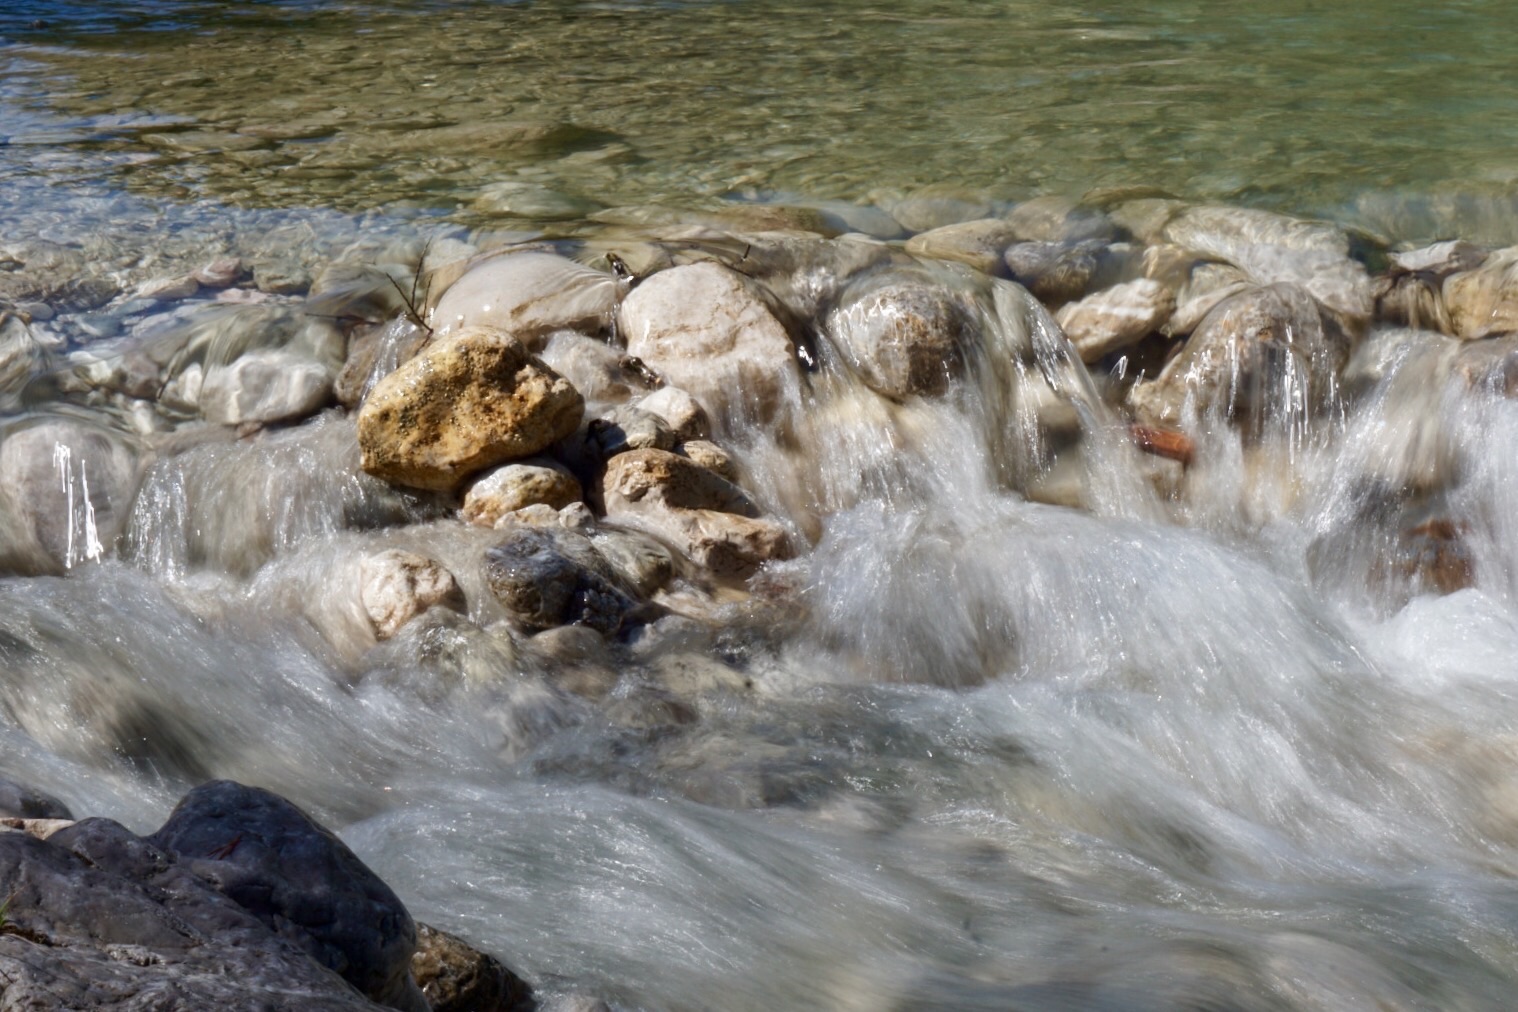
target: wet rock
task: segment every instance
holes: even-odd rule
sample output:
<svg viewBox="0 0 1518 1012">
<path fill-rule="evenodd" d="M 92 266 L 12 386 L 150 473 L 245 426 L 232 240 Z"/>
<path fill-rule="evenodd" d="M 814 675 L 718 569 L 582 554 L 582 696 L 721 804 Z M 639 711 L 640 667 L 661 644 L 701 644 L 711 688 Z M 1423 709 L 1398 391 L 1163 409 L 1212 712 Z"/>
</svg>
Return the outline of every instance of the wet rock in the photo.
<svg viewBox="0 0 1518 1012">
<path fill-rule="evenodd" d="M 655 382 L 619 348 L 602 339 L 590 337 L 573 331 L 559 331 L 549 336 L 540 356 L 543 362 L 570 381 L 586 400 L 588 413 L 593 408 L 598 411 L 624 402 L 645 392 Z"/>
<path fill-rule="evenodd" d="M 0 833 L 0 890 L 8 897 L 4 932 L 0 932 L 0 974 L 5 982 L 4 1002 L 11 1008 L 161 1009 L 165 1012 L 197 1012 L 204 1009 L 298 1008 L 312 1012 L 373 1012 L 376 1006 L 359 995 L 336 973 L 315 963 L 299 943 L 279 936 L 256 917 L 186 870 L 187 862 L 105 819 L 89 819 L 55 832 L 47 842 L 23 833 Z"/>
<path fill-rule="evenodd" d="M 393 549 L 367 556 L 361 564 L 361 601 L 379 640 L 389 639 L 408 621 L 438 605 L 463 611 L 464 597 L 452 574 L 439 562 L 413 552 Z"/>
<path fill-rule="evenodd" d="M 517 526 L 508 529 L 503 540 L 485 554 L 485 578 L 492 592 L 519 625 L 532 631 L 570 624 L 583 625 L 607 636 L 617 633 L 638 603 L 616 583 L 612 570 L 586 536 L 551 527 Z"/>
<path fill-rule="evenodd" d="M 1474 555 L 1466 540 L 1467 528 L 1446 518 L 1425 521 L 1404 529 L 1399 533 L 1391 557 L 1383 560 L 1372 578 L 1377 582 L 1390 582 L 1399 586 L 1406 586 L 1410 593 L 1430 592 L 1449 594 L 1475 585 L 1476 568 Z"/>
<path fill-rule="evenodd" d="M 504 465 L 483 475 L 468 486 L 463 497 L 462 514 L 470 523 L 493 527 L 504 515 L 534 504 L 544 504 L 557 510 L 583 499 L 583 492 L 579 481 L 562 465 L 548 458 L 536 457 Z"/>
<path fill-rule="evenodd" d="M 1236 263 L 1245 256 L 1250 247 L 1270 246 L 1297 251 L 1317 251 L 1347 258 L 1350 250 L 1349 236 L 1345 230 L 1331 223 L 1298 219 L 1262 210 L 1218 205 L 1199 205 L 1185 208 L 1169 218 L 1163 229 L 1163 241 L 1184 247 L 1208 258 Z"/>
<path fill-rule="evenodd" d="M 622 586 L 630 588 L 637 596 L 647 598 L 664 588 L 676 574 L 676 564 L 671 552 L 655 539 L 639 531 L 602 528 L 593 533 L 592 542 L 596 550 L 618 576 Z"/>
<path fill-rule="evenodd" d="M 1019 243 L 1008 248 L 1004 257 L 1011 278 L 1026 288 L 1040 301 L 1052 308 L 1080 298 L 1089 290 L 1102 267 L 1102 256 L 1106 245 L 1098 241 L 1072 243 L 1032 242 Z"/>
<path fill-rule="evenodd" d="M 635 407 L 625 405 L 614 409 L 602 417 L 592 420 L 588 427 L 587 436 L 603 460 L 633 449 L 652 449 L 671 450 L 676 445 L 677 439 L 674 432 L 661 416 Z"/>
<path fill-rule="evenodd" d="M 286 800 L 270 792 L 227 781 L 214 781 L 194 789 L 181 800 L 165 824 L 147 840 L 156 846 L 183 856 L 196 876 L 258 918 L 277 935 L 300 946 L 320 965 L 333 970 L 371 1000 L 397 1009 L 426 1012 L 427 1005 L 408 972 L 417 943 L 415 923 L 392 890 L 367 868 L 341 841 Z"/>
<path fill-rule="evenodd" d="M 1119 230 L 1115 223 L 1099 209 L 1083 206 L 1071 199 L 1057 195 L 1046 195 L 1020 203 L 1007 214 L 1005 219 L 1020 239 L 1031 241 L 1073 243 L 1089 240 L 1112 241 L 1118 237 Z"/>
<path fill-rule="evenodd" d="M 1451 335 L 1466 340 L 1475 340 L 1500 334 L 1518 332 L 1518 248 L 1496 252 L 1478 269 L 1452 274 L 1445 278 L 1442 288 L 1442 298 L 1448 314 Z"/>
<path fill-rule="evenodd" d="M 115 544 L 126 524 L 143 470 L 143 450 L 134 438 L 83 419 L 56 416 L 21 420 L 0 431 L 0 570 L 28 574 L 60 571 L 88 560 L 98 560 L 114 550 Z"/>
<path fill-rule="evenodd" d="M 622 283 L 612 276 L 583 266 L 558 255 L 540 252 L 506 252 L 486 255 L 469 264 L 460 277 L 442 292 L 429 316 L 436 340 L 483 327 L 504 331 L 535 348 L 548 334 L 561 330 L 575 330 L 594 335 L 607 329 L 614 317 Z"/>
<path fill-rule="evenodd" d="M 1128 398 L 1141 424 L 1165 427 L 1181 424 L 1188 402 L 1199 412 L 1219 411 L 1227 418 L 1247 421 L 1253 427 L 1299 419 L 1320 409 L 1337 396 L 1338 376 L 1348 356 L 1348 347 L 1340 335 L 1324 325 L 1316 303 L 1299 287 L 1283 284 L 1248 290 L 1220 302 L 1155 381 L 1135 384 Z"/>
<path fill-rule="evenodd" d="M 530 986 L 494 958 L 474 948 L 459 937 L 421 923 L 417 927 L 418 948 L 411 961 L 411 972 L 433 1012 L 530 1012 L 537 1007 Z"/>
<path fill-rule="evenodd" d="M 655 450 L 640 450 L 620 455 L 609 462 L 602 484 L 607 518 L 643 528 L 669 541 L 699 565 L 722 577 L 747 577 L 766 561 L 790 557 L 792 549 L 785 529 L 775 521 L 763 517 L 748 496 L 725 479 L 676 454 Z"/>
<path fill-rule="evenodd" d="M 680 442 L 704 439 L 710 435 L 710 422 L 705 411 L 694 397 L 678 387 L 665 386 L 639 399 L 634 406 L 663 418 Z"/>
<path fill-rule="evenodd" d="M 1024 237 L 1015 225 L 1003 219 L 990 218 L 942 226 L 916 235 L 906 243 L 905 251 L 917 256 L 963 262 L 987 274 L 1004 272 L 1003 256 L 1008 247 Z"/>
<path fill-rule="evenodd" d="M 567 625 L 540 631 L 526 642 L 534 659 L 546 666 L 545 677 L 559 689 L 590 700 L 602 700 L 617 686 L 620 676 L 605 638 L 584 625 Z"/>
<path fill-rule="evenodd" d="M 13 409 L 18 403 L 18 399 L 28 382 L 47 364 L 47 351 L 28 326 L 20 318 L 6 315 L 0 321 L 0 410 Z"/>
<path fill-rule="evenodd" d="M 274 260 L 255 264 L 253 271 L 254 284 L 260 292 L 276 295 L 296 295 L 306 293 L 311 285 L 311 276 L 300 262 L 292 260 Z"/>
<path fill-rule="evenodd" d="M 5 778 L 0 778 L 0 816 L 23 819 L 73 820 L 74 816 L 64 803 L 53 796 Z"/>
<path fill-rule="evenodd" d="M 1451 274 L 1478 269 L 1489 256 L 1485 249 L 1463 240 L 1451 240 L 1436 243 L 1416 249 L 1390 253 L 1389 259 L 1393 273 L 1411 273 L 1424 274 L 1440 280 Z"/>
<path fill-rule="evenodd" d="M 872 199 L 895 218 L 904 227 L 915 232 L 923 232 L 948 225 L 993 217 L 999 209 L 996 203 L 981 195 L 967 192 L 953 186 L 938 185 L 925 187 L 904 195 L 898 192 L 872 194 Z"/>
<path fill-rule="evenodd" d="M 1229 264 L 1193 261 L 1178 294 L 1176 311 L 1163 329 L 1168 335 L 1179 336 L 1192 333 L 1219 303 L 1252 287 L 1249 277 L 1245 272 Z"/>
<path fill-rule="evenodd" d="M 200 286 L 212 289 L 225 289 L 236 283 L 243 276 L 244 268 L 242 261 L 236 257 L 223 257 L 211 261 L 192 271 L 190 276 Z"/>
<path fill-rule="evenodd" d="M 521 343 L 499 331 L 477 328 L 456 333 L 451 340 L 434 344 L 375 385 L 359 414 L 358 433 L 365 471 L 398 484 L 443 491 L 455 489 L 467 476 L 496 464 L 532 455 L 575 431 L 583 411 L 583 400 L 571 385 L 526 351 Z"/>
<path fill-rule="evenodd" d="M 594 201 L 572 196 L 541 185 L 517 181 L 506 181 L 483 187 L 471 206 L 482 213 L 547 221 L 582 219 L 602 209 L 602 205 Z"/>
<path fill-rule="evenodd" d="M 159 301 L 175 301 L 193 297 L 198 291 L 201 285 L 192 275 L 182 277 L 163 277 L 151 279 L 139 285 L 137 291 L 137 297 Z"/>
<path fill-rule="evenodd" d="M 1174 293 L 1159 282 L 1147 279 L 1137 279 L 1096 293 L 1076 303 L 1068 304 L 1058 312 L 1056 319 L 1076 348 L 1083 362 L 1095 363 L 1108 354 L 1129 347 L 1155 331 L 1170 318 L 1175 309 Z"/>
<path fill-rule="evenodd" d="M 718 445 L 707 440 L 693 439 L 680 443 L 676 448 L 676 452 L 702 467 L 707 469 L 730 481 L 736 482 L 737 468 L 731 456 Z"/>
<path fill-rule="evenodd" d="M 627 352 L 664 376 L 667 381 L 689 392 L 711 412 L 720 416 L 762 420 L 773 417 L 785 394 L 796 382 L 793 341 L 745 278 L 713 262 L 701 262 L 660 271 L 645 280 L 624 299 L 619 312 L 619 331 L 627 342 Z"/>
<path fill-rule="evenodd" d="M 824 329 L 842 359 L 873 391 L 893 397 L 942 395 L 963 371 L 967 352 L 977 340 L 975 317 L 955 291 L 916 270 L 903 269 L 869 274 L 848 286 L 824 322 Z"/>
<path fill-rule="evenodd" d="M 174 396 L 189 401 L 193 392 L 202 416 L 214 423 L 228 425 L 251 423 L 265 424 L 303 418 L 315 413 L 333 401 L 335 373 L 328 365 L 282 349 L 252 351 L 224 366 L 213 368 L 196 387 L 182 385 Z"/>
</svg>

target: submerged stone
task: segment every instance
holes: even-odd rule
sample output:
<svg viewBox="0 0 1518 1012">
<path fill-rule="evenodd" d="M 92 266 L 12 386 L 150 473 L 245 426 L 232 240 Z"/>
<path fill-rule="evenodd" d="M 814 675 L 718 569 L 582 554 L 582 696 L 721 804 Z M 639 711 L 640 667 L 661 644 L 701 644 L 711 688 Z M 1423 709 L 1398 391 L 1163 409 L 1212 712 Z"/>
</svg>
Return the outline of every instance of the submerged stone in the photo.
<svg viewBox="0 0 1518 1012">
<path fill-rule="evenodd" d="M 609 565 L 585 536 L 553 527 L 515 526 L 485 556 L 485 577 L 492 593 L 518 624 L 532 631 L 570 624 L 584 625 L 604 635 L 614 635 L 638 604 L 617 582 Z"/>
<path fill-rule="evenodd" d="M 433 294 L 437 301 L 428 315 L 437 341 L 476 328 L 499 329 L 534 347 L 547 335 L 557 330 L 576 330 L 595 334 L 608 328 L 614 317 L 621 286 L 615 277 L 551 253 L 529 251 L 486 254 L 466 266 L 461 276 L 442 292 Z"/>
<path fill-rule="evenodd" d="M 1007 248 L 1024 237 L 1018 227 L 1004 219 L 990 218 L 942 226 L 916 235 L 907 242 L 905 248 L 907 252 L 918 256 L 963 262 L 987 274 L 1004 272 L 1003 256 Z"/>
</svg>

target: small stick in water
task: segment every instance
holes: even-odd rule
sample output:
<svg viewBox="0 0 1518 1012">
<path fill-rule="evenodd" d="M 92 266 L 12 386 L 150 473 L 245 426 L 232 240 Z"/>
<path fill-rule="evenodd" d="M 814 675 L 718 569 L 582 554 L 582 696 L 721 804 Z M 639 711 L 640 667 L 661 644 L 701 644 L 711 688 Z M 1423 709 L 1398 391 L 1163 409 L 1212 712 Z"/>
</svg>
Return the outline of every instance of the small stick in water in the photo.
<svg viewBox="0 0 1518 1012">
<path fill-rule="evenodd" d="M 1141 425 L 1136 423 L 1129 426 L 1129 436 L 1141 451 L 1180 462 L 1184 466 L 1189 466 L 1193 459 L 1195 444 L 1191 437 L 1180 431 Z"/>
</svg>

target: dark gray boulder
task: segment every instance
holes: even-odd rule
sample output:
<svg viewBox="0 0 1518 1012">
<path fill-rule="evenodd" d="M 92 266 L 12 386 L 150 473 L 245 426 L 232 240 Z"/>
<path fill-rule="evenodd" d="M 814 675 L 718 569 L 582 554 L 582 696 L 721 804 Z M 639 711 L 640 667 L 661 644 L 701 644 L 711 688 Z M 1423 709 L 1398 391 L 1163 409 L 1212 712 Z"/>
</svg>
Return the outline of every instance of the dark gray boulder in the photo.
<svg viewBox="0 0 1518 1012">
<path fill-rule="evenodd" d="M 0 832 L 0 893 L 9 898 L 0 935 L 0 1010 L 74 1009 L 171 1012 L 299 1010 L 303 1012 L 374 1012 L 378 1009 L 334 973 L 316 964 L 298 945 L 275 936 L 254 915 L 209 888 L 172 855 L 109 820 L 91 819 L 57 832 L 47 842 L 19 832 Z"/>
<path fill-rule="evenodd" d="M 408 972 L 417 945 L 415 924 L 398 897 L 337 838 L 289 802 L 271 792 L 226 781 L 214 781 L 196 788 L 183 798 L 163 827 L 148 839 L 155 845 L 178 854 L 196 876 L 247 910 L 280 937 L 293 942 L 375 1002 L 410 1012 L 427 1012 L 429 1007 Z"/>
</svg>

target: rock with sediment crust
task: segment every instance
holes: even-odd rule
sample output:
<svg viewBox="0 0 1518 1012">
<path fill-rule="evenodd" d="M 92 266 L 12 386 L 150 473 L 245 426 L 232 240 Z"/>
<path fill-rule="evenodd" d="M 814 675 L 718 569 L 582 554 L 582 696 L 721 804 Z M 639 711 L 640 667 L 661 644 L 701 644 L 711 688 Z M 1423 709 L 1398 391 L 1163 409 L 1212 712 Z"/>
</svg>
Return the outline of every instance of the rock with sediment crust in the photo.
<svg viewBox="0 0 1518 1012">
<path fill-rule="evenodd" d="M 739 487 L 680 455 L 657 450 L 641 450 L 623 454 L 610 461 L 603 479 L 603 497 L 608 519 L 643 528 L 677 546 L 688 558 L 719 576 L 744 578 L 765 562 L 789 557 L 792 550 L 788 534 L 778 522 L 760 515 L 757 506 Z"/>
<path fill-rule="evenodd" d="M 616 278 L 552 253 L 530 251 L 486 254 L 464 268 L 462 275 L 442 292 L 430 314 L 435 340 L 443 340 L 482 327 L 505 331 L 534 348 L 547 335 L 560 330 L 574 330 L 594 334 L 605 330 L 613 319 L 621 286 Z"/>
<path fill-rule="evenodd" d="M 798 377 L 791 338 L 763 300 L 741 275 L 709 261 L 663 270 L 646 279 L 626 297 L 619 310 L 619 329 L 627 342 L 627 352 L 693 396 L 712 414 L 724 418 L 763 420 L 772 418 L 789 390 L 794 389 Z"/>
<path fill-rule="evenodd" d="M 535 504 L 543 504 L 558 510 L 583 499 L 583 492 L 580 483 L 569 470 L 550 458 L 535 457 L 504 465 L 481 476 L 470 484 L 464 492 L 462 514 L 468 522 L 484 526 L 494 526 L 505 515 Z"/>
<path fill-rule="evenodd" d="M 366 557 L 361 564 L 361 600 L 378 639 L 390 639 L 406 622 L 438 605 L 462 610 L 464 603 L 463 595 L 452 573 L 436 561 L 410 551 L 391 549 Z"/>
<path fill-rule="evenodd" d="M 737 468 L 731 456 L 723 448 L 708 440 L 694 439 L 683 442 L 676 447 L 676 452 L 729 481 L 736 482 L 737 476 Z"/>
<path fill-rule="evenodd" d="M 1099 292 L 1062 308 L 1055 318 L 1076 348 L 1083 362 L 1095 363 L 1108 354 L 1131 346 L 1157 330 L 1175 311 L 1174 293 L 1159 282 L 1147 279 L 1137 279 Z"/>
<path fill-rule="evenodd" d="M 461 332 L 446 342 L 434 344 L 377 383 L 358 415 L 358 436 L 364 470 L 393 483 L 442 491 L 452 491 L 469 476 L 494 465 L 533 455 L 574 432 L 583 413 L 583 401 L 575 388 L 528 352 L 520 342 L 500 331 L 482 328 Z"/>
<path fill-rule="evenodd" d="M 1005 273 L 1003 255 L 1008 247 L 1023 238 L 1016 226 L 1001 218 L 988 218 L 942 226 L 919 234 L 907 241 L 905 248 L 907 252 L 917 256 L 961 262 L 985 273 Z"/>
<path fill-rule="evenodd" d="M 1448 315 L 1451 335 L 1466 340 L 1475 340 L 1502 334 L 1518 332 L 1518 248 L 1495 252 L 1479 269 L 1452 274 L 1444 279 L 1442 289 L 1443 302 Z"/>
</svg>

